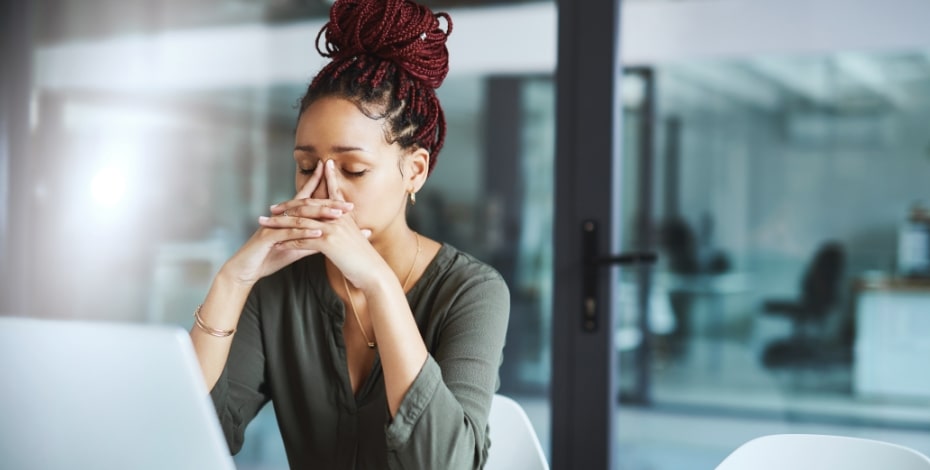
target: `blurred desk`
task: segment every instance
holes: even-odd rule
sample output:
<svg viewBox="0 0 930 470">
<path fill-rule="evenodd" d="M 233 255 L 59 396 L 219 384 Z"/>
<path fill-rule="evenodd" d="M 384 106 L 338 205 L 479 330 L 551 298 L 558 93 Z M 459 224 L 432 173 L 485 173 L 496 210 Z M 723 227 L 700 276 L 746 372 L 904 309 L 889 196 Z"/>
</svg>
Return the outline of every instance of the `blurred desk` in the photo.
<svg viewBox="0 0 930 470">
<path fill-rule="evenodd" d="M 691 296 L 696 300 L 704 300 L 703 305 L 696 307 L 689 308 L 689 310 L 707 310 L 706 321 L 698 321 L 695 316 L 701 314 L 693 312 L 679 312 L 684 317 L 679 320 L 689 322 L 693 327 L 703 323 L 703 328 L 688 328 L 689 331 L 706 336 L 714 336 L 719 335 L 724 324 L 725 308 L 724 301 L 725 297 L 748 292 L 750 284 L 750 275 L 742 271 L 716 274 L 698 274 L 688 275 L 669 273 L 662 273 L 657 276 L 656 285 L 670 293 L 683 293 Z"/>
<path fill-rule="evenodd" d="M 915 279 L 871 277 L 858 280 L 855 286 L 856 334 L 854 350 L 854 371 L 853 384 L 855 393 L 860 396 L 878 398 L 930 398 L 930 368 L 926 367 L 930 355 L 930 279 Z"/>
<path fill-rule="evenodd" d="M 717 274 L 695 274 L 689 275 L 669 273 L 662 273 L 658 280 L 667 290 L 680 290 L 697 294 L 714 295 L 733 294 L 745 292 L 749 285 L 749 274 L 744 272 L 730 272 Z"/>
<path fill-rule="evenodd" d="M 713 274 L 679 274 L 666 272 L 657 274 L 656 286 L 665 291 L 671 296 L 679 296 L 679 302 L 673 303 L 678 324 L 678 341 L 696 344 L 695 340 L 702 339 L 702 343 L 710 347 L 705 348 L 708 354 L 706 361 L 707 369 L 714 372 L 720 369 L 722 357 L 721 343 L 726 335 L 727 299 L 734 300 L 737 295 L 748 293 L 751 285 L 751 275 L 745 272 L 732 272 Z"/>
</svg>

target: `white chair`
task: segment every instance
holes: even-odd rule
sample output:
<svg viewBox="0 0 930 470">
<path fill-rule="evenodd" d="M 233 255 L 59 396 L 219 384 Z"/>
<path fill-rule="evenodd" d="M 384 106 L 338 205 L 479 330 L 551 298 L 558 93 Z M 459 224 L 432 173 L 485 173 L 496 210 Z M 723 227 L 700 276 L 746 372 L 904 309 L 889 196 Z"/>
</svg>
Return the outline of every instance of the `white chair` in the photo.
<svg viewBox="0 0 930 470">
<path fill-rule="evenodd" d="M 548 470 L 549 466 L 535 431 L 523 408 L 514 400 L 502 395 L 495 395 L 492 402 L 489 418 L 489 434 L 491 441 L 488 459 L 485 465 L 484 470 Z"/>
<path fill-rule="evenodd" d="M 930 458 L 908 447 L 875 440 L 831 435 L 796 434 L 776 434 L 753 439 L 734 450 L 722 463 L 717 466 L 715 470 L 830 470 L 834 469 L 851 470 L 930 470 Z"/>
</svg>

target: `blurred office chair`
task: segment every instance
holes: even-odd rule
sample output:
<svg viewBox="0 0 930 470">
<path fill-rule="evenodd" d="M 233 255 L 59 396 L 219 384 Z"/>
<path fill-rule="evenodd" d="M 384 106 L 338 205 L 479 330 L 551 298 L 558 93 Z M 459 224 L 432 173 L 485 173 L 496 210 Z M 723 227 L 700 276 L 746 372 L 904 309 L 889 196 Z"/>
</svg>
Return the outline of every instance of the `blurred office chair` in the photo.
<svg viewBox="0 0 930 470">
<path fill-rule="evenodd" d="M 548 470 L 549 466 L 535 431 L 524 410 L 516 401 L 502 395 L 496 394 L 493 399 L 488 422 L 491 444 L 485 470 Z"/>
<path fill-rule="evenodd" d="M 776 434 L 761 437 L 751 440 L 737 448 L 717 466 L 716 470 L 817 470 L 832 469 L 855 470 L 930 470 L 930 458 L 908 447 L 875 440 L 829 435 L 797 434 Z"/>
<path fill-rule="evenodd" d="M 845 254 L 841 243 L 830 241 L 820 246 L 802 277 L 800 298 L 791 300 L 768 300 L 763 303 L 763 314 L 786 316 L 793 322 L 793 332 L 791 337 L 774 341 L 767 346 L 763 356 L 763 361 L 767 366 L 796 365 L 819 360 L 818 353 L 823 351 L 822 347 L 826 336 L 825 321 L 839 303 L 839 286 L 845 263 Z"/>
</svg>

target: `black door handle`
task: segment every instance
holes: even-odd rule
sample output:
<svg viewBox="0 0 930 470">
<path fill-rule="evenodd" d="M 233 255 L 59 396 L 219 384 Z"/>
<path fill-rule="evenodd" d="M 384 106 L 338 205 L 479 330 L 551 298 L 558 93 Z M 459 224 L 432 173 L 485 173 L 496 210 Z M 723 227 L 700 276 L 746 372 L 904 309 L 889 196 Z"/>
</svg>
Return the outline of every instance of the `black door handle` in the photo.
<svg viewBox="0 0 930 470">
<path fill-rule="evenodd" d="M 616 264 L 625 265 L 650 264 L 655 263 L 657 259 L 656 253 L 650 252 L 633 252 L 616 254 L 605 256 L 598 255 L 598 226 L 595 220 L 584 220 L 582 224 L 582 258 L 584 265 L 582 293 L 582 331 L 587 332 L 597 332 L 599 325 L 599 308 L 597 304 L 598 292 L 598 281 L 599 269 L 603 266 Z"/>
</svg>

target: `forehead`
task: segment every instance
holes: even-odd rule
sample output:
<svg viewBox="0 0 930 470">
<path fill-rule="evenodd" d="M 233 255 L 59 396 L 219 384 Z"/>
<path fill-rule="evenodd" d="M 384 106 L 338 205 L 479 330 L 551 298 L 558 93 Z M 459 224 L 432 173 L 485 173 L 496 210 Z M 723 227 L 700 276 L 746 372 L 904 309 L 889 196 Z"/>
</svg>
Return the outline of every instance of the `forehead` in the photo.
<svg viewBox="0 0 930 470">
<path fill-rule="evenodd" d="M 384 119 L 374 119 L 362 112 L 356 104 L 346 99 L 331 97 L 326 97 L 315 101 L 305 109 L 299 118 L 295 138 L 297 145 L 363 144 L 370 145 L 389 145 L 385 132 Z"/>
</svg>

